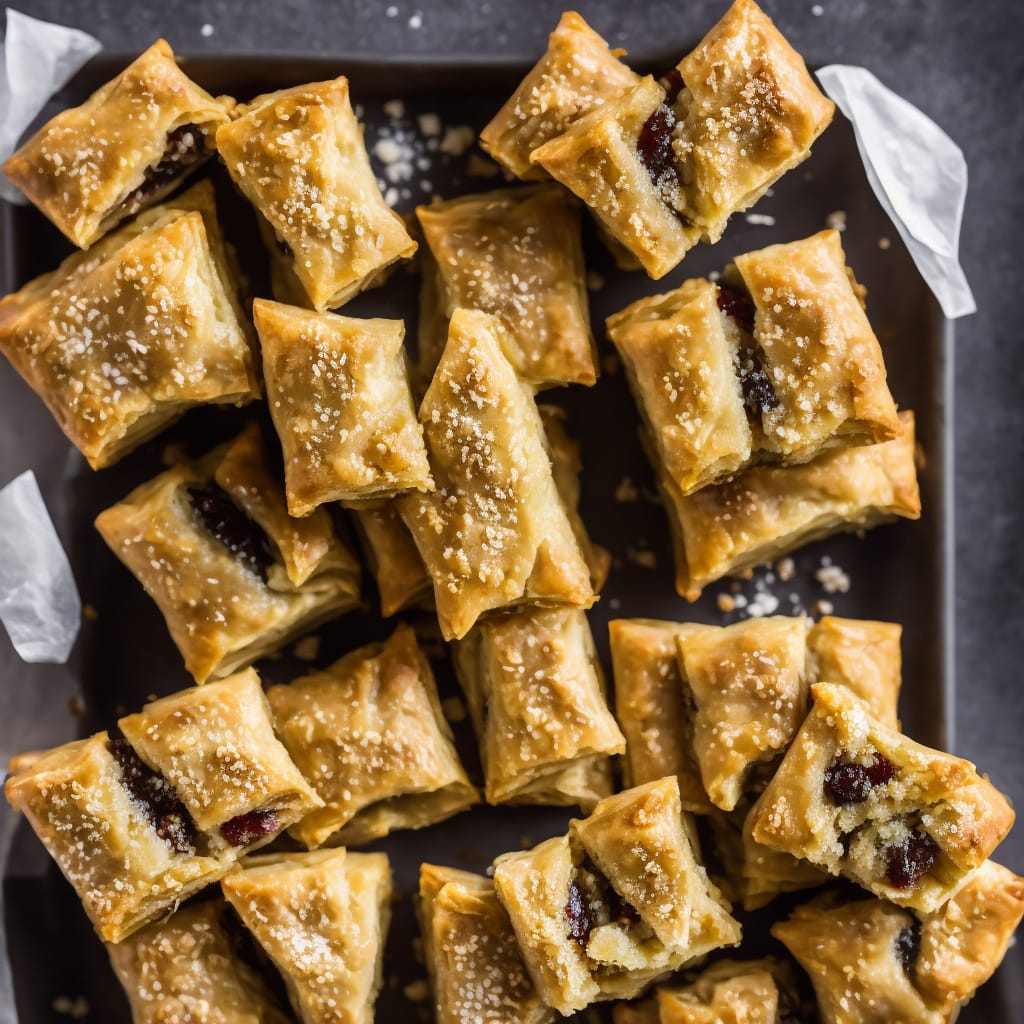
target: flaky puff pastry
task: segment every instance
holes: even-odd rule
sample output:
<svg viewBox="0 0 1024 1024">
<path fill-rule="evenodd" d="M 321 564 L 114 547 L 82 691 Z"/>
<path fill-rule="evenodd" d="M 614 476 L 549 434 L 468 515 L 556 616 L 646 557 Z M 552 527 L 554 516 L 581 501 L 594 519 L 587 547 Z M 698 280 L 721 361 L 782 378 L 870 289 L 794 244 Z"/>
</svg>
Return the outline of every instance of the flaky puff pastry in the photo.
<svg viewBox="0 0 1024 1024">
<path fill-rule="evenodd" d="M 740 930 L 699 864 L 688 833 L 675 778 L 670 777 L 603 799 L 588 818 L 571 822 L 569 836 L 551 839 L 531 850 L 499 857 L 494 866 L 495 887 L 515 930 L 524 960 L 542 998 L 564 1015 L 600 999 L 634 997 L 654 979 L 721 946 L 739 942 Z"/>
<path fill-rule="evenodd" d="M 400 217 L 385 204 L 370 165 L 362 133 L 350 103 L 348 81 L 343 77 L 331 81 L 304 85 L 260 96 L 235 110 L 233 120 L 217 129 L 216 146 L 235 182 L 271 228 L 277 240 L 291 251 L 293 269 L 314 309 L 335 308 L 352 298 L 397 260 L 409 257 L 417 250 Z"/>
<path fill-rule="evenodd" d="M 424 863 L 420 868 L 419 895 L 416 907 L 438 1024 L 547 1024 L 554 1020 L 554 1011 L 543 1003 L 526 971 L 510 921 L 496 894 L 492 880 L 470 872 Z"/>
<path fill-rule="evenodd" d="M 847 903 L 823 900 L 797 908 L 786 921 L 776 923 L 771 931 L 799 961 L 812 980 L 825 1024 L 890 1024 L 895 1021 L 946 1024 L 956 1018 L 958 1010 L 999 967 L 1024 912 L 1024 881 L 1002 866 L 987 860 L 942 908 L 930 914 L 913 913 L 876 899 Z"/>
<path fill-rule="evenodd" d="M 403 321 L 353 318 L 310 311 L 257 298 L 252 311 L 262 350 L 268 404 L 284 454 L 286 491 L 289 511 L 293 516 L 306 516 L 322 503 L 340 501 L 354 502 L 387 498 L 410 489 L 429 490 L 432 486 L 422 432 L 413 404 L 403 344 Z"/>
<path fill-rule="evenodd" d="M 223 894 L 282 975 L 294 1011 L 303 1024 L 373 1024 L 374 1005 L 382 983 L 383 947 L 390 921 L 392 882 L 388 858 L 384 853 L 361 854 L 338 850 L 291 854 L 267 854 L 248 859 L 243 869 L 222 881 Z"/>
<path fill-rule="evenodd" d="M 46 405 L 67 437 L 96 469 L 110 465 L 173 422 L 187 409 L 204 403 L 246 403 L 259 395 L 259 384 L 236 293 L 215 219 L 190 199 L 179 208 L 173 202 L 153 210 L 106 238 L 88 253 L 75 253 L 56 269 L 0 300 L 0 350 Z"/>
<path fill-rule="evenodd" d="M 444 819 L 479 801 L 478 794 L 468 779 L 452 743 L 451 732 L 441 710 L 433 674 L 411 628 L 401 625 L 387 641 L 355 650 L 326 669 L 269 689 L 267 694 L 280 735 L 291 757 L 326 805 L 291 828 L 291 835 L 308 846 L 362 844 L 401 828 L 420 828 Z"/>
<path fill-rule="evenodd" d="M 27 768 L 8 777 L 4 791 L 11 806 L 22 812 L 80 899 L 94 927 L 105 941 L 117 943 L 221 876 L 231 868 L 230 858 L 203 854 L 190 845 L 179 844 L 180 849 L 160 834 L 146 807 L 131 795 L 106 732 L 47 751 Z"/>
<path fill-rule="evenodd" d="M 503 329 L 495 317 L 473 310 L 458 310 L 452 315 L 448 344 L 419 410 L 436 491 L 399 498 L 399 508 L 432 578 L 441 632 L 447 640 L 462 638 L 483 612 L 523 604 L 566 604 L 588 608 L 595 599 L 588 568 L 553 478 L 542 424 L 530 391 L 519 379 L 503 351 Z"/>
<path fill-rule="evenodd" d="M 775 559 L 810 542 L 842 532 L 859 532 L 897 517 L 917 520 L 921 511 L 915 457 L 913 412 L 900 412 L 902 432 L 895 440 L 879 444 L 828 451 L 808 463 L 794 466 L 753 466 L 726 482 L 708 486 L 686 497 L 660 472 L 657 478 L 665 500 L 676 555 L 676 587 L 681 596 L 695 602 L 705 586 L 726 576 Z"/>
<path fill-rule="evenodd" d="M 261 832 L 260 846 L 323 804 L 304 779 L 275 734 L 269 706 L 256 671 L 248 669 L 222 680 L 183 691 L 147 704 L 141 712 L 119 719 L 118 726 L 137 754 L 173 788 L 199 830 L 209 833 L 221 832 L 229 844 L 233 825 L 243 818 L 251 819 Z M 258 845 L 249 841 L 248 850 Z"/>
<path fill-rule="evenodd" d="M 301 520 L 288 516 L 283 489 L 268 465 L 258 426 L 251 424 L 237 438 L 196 461 L 179 464 L 146 483 L 97 517 L 96 527 L 115 554 L 139 580 L 160 609 L 189 671 L 198 682 L 224 676 L 268 653 L 316 625 L 357 605 L 359 597 L 359 565 L 336 533 L 328 513 L 322 509 Z"/>
<path fill-rule="evenodd" d="M 823 683 L 812 686 L 813 706 L 780 767 L 751 812 L 751 835 L 757 843 L 805 859 L 835 875 L 842 874 L 890 902 L 929 912 L 940 908 L 988 857 L 1010 829 L 1015 816 L 1007 800 L 969 762 L 918 744 L 873 718 L 867 705 L 844 687 Z"/>
<path fill-rule="evenodd" d="M 287 1024 L 288 1019 L 275 1002 L 262 978 L 237 954 L 235 937 L 225 923 L 225 904 L 217 899 L 179 909 L 166 919 L 148 926 L 120 943 L 106 945 L 112 967 L 125 992 L 131 1011 L 133 1024 L 167 1024 L 201 1021 L 205 1024 Z"/>
<path fill-rule="evenodd" d="M 227 122 L 235 102 L 229 97 L 214 98 L 189 79 L 178 66 L 173 51 L 166 41 L 160 38 L 112 81 L 104 85 L 80 106 L 63 111 L 48 122 L 6 161 L 3 173 L 75 244 L 85 249 L 120 222 L 165 195 L 212 153 L 216 127 Z"/>
<path fill-rule="evenodd" d="M 480 134 L 482 148 L 511 173 L 521 178 L 543 177 L 543 172 L 530 160 L 533 151 L 562 132 L 574 121 L 632 86 L 640 78 L 620 60 L 618 55 L 576 12 L 565 12 L 549 39 L 547 51 L 527 75 L 510 98 Z"/>
<path fill-rule="evenodd" d="M 534 608 L 485 618 L 454 646 L 453 657 L 456 673 L 467 698 L 481 750 L 488 803 L 579 805 L 587 810 L 612 791 L 610 756 L 625 752 L 625 741 L 607 707 L 603 676 L 586 615 L 580 608 Z M 580 770 L 594 777 L 594 785 L 578 788 Z"/>
<path fill-rule="evenodd" d="M 451 313 L 461 307 L 477 309 L 497 317 L 506 329 L 506 353 L 521 378 L 537 388 L 573 383 L 594 385 L 599 371 L 590 327 L 578 205 L 554 183 L 470 195 L 418 207 L 416 212 L 426 244 L 418 344 L 420 377 L 426 382 L 431 377 L 445 345 Z"/>
</svg>

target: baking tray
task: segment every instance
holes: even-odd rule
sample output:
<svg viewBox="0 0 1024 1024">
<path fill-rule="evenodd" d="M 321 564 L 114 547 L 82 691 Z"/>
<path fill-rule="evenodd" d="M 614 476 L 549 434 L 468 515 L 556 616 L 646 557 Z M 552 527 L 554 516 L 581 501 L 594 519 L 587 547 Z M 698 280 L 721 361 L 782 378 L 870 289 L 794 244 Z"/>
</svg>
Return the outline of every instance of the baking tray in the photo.
<svg viewBox="0 0 1024 1024">
<path fill-rule="evenodd" d="M 837 614 L 895 620 L 904 623 L 902 720 L 910 736 L 945 749 L 953 743 L 951 330 L 867 184 L 849 125 L 840 117 L 816 145 L 812 158 L 782 179 L 757 206 L 757 218 L 734 217 L 721 243 L 695 249 L 674 273 L 656 285 L 641 274 L 618 273 L 589 226 L 584 230 L 588 265 L 605 283 L 591 294 L 591 312 L 602 356 L 611 354 L 602 329 L 604 317 L 636 298 L 719 269 L 738 253 L 811 234 L 837 218 L 847 223 L 843 239 L 850 263 L 869 290 L 869 314 L 885 351 L 892 389 L 900 407 L 915 409 L 921 450 L 922 520 L 814 544 L 795 554 L 796 577 L 785 584 L 759 573 L 740 587 L 745 596 L 764 588 L 780 597 L 779 613 L 829 600 Z M 108 550 L 92 526 L 94 515 L 162 468 L 161 453 L 169 442 L 202 450 L 233 434 L 251 411 L 200 409 L 114 467 L 94 474 L 63 437 L 41 404 L 4 361 L 0 368 L 0 484 L 32 467 L 73 564 L 83 600 L 94 609 L 66 666 L 29 666 L 19 661 L 8 643 L 0 640 L 0 717 L 18 724 L 18 747 L 31 749 L 111 726 L 118 715 L 191 683 L 154 604 Z M 715 599 L 730 583 L 710 587 L 695 606 L 675 596 L 668 530 L 636 432 L 637 414 L 621 371 L 606 373 L 594 389 L 557 389 L 542 396 L 567 410 L 569 430 L 583 445 L 582 512 L 594 539 L 613 551 L 614 570 L 590 621 L 607 668 L 607 621 L 624 615 L 727 622 Z M 65 1022 L 69 999 L 88 1021 L 116 1024 L 129 1021 L 125 1000 L 77 901 L 29 829 L 0 807 L 0 836 L 13 832 L 4 872 L 4 912 L 20 1024 Z M 201 57 L 186 61 L 187 71 L 208 90 L 247 98 L 259 92 L 346 74 L 371 142 L 395 120 L 382 107 L 401 97 L 408 126 L 420 112 L 439 113 L 445 125 L 483 126 L 527 70 L 521 65 L 442 58 L 382 62 L 361 57 L 313 58 L 250 56 Z M 390 855 L 400 896 L 389 937 L 378 1021 L 406 1021 L 425 1016 L 424 1004 L 408 1001 L 402 988 L 424 977 L 412 951 L 416 930 L 411 899 L 422 860 L 481 870 L 499 853 L 560 833 L 572 813 L 564 809 L 479 808 L 421 832 L 400 832 L 374 845 Z M 69 245 L 35 210 L 0 204 L 3 288 L 7 292 L 59 262 Z M 395 622 L 376 615 L 376 596 L 367 580 L 367 608 L 321 628 L 318 664 L 390 632 Z M 222 214 L 257 294 L 269 294 L 252 215 L 214 168 Z M 357 316 L 404 317 L 414 339 L 419 281 L 401 270 L 385 286 L 357 298 L 344 311 Z M 469 176 L 465 158 L 435 158 L 430 169 L 416 169 L 414 195 L 396 203 L 403 214 L 425 198 L 417 183 L 425 177 L 442 197 L 497 187 L 502 181 Z M 95 59 L 54 99 L 43 118 L 79 101 L 130 62 L 128 55 Z M 965 1022 L 1009 1019 L 1006 990 L 996 980 L 960 1018 Z M 825 557 L 844 570 L 852 580 L 848 593 L 826 594 L 814 575 Z M 265 679 L 287 680 L 310 667 L 289 654 L 259 665 Z M 788 906 L 782 899 L 744 928 L 755 949 L 768 948 L 765 923 Z M 479 774 L 475 742 L 465 721 L 455 726 L 458 746 L 471 773 Z M 438 641 L 436 666 L 443 696 L 458 694 Z M 85 713 L 71 714 L 68 702 L 80 693 Z M 670 53 L 652 71 L 676 63 Z"/>
</svg>

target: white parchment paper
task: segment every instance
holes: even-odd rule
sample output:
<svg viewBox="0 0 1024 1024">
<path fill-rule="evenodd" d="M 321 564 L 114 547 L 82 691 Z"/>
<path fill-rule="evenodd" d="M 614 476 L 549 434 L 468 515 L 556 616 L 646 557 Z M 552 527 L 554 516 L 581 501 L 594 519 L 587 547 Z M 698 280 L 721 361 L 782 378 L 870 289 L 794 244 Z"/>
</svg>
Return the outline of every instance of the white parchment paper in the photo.
<svg viewBox="0 0 1024 1024">
<path fill-rule="evenodd" d="M 0 164 L 14 152 L 22 135 L 55 92 L 61 88 L 84 64 L 102 48 L 100 42 L 84 31 L 42 21 L 6 8 L 6 31 L 3 49 L 0 53 Z M 0 195 L 12 202 L 24 203 L 25 199 L 16 188 L 0 176 Z"/>
<path fill-rule="evenodd" d="M 825 91 L 853 124 L 857 144 L 871 188 L 889 215 L 918 268 L 949 319 L 976 312 L 974 297 L 958 260 L 959 238 L 968 178 L 967 164 L 962 151 L 950 137 L 920 110 L 882 84 L 868 69 L 859 66 L 829 65 L 816 73 Z"/>
</svg>

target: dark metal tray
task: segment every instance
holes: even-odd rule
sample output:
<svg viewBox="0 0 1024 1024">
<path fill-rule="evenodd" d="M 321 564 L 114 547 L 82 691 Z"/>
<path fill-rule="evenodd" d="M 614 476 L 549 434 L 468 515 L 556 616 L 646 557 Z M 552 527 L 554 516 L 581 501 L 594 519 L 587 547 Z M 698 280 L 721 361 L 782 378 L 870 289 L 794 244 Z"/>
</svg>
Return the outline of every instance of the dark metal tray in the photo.
<svg viewBox="0 0 1024 1024">
<path fill-rule="evenodd" d="M 593 321 L 603 356 L 611 350 L 602 331 L 604 317 L 636 298 L 720 268 L 738 253 L 814 233 L 838 210 L 846 214 L 844 241 L 850 262 L 869 291 L 869 314 L 885 350 L 893 393 L 901 407 L 915 409 L 925 462 L 921 471 L 923 520 L 881 527 L 861 539 L 846 537 L 815 544 L 796 554 L 796 579 L 769 587 L 780 597 L 779 613 L 792 610 L 791 593 L 809 610 L 819 598 L 833 602 L 837 614 L 903 622 L 904 682 L 901 710 L 905 731 L 932 746 L 952 744 L 952 636 L 951 372 L 952 332 L 868 187 L 848 124 L 839 117 L 805 164 L 785 177 L 756 211 L 778 219 L 772 226 L 735 217 L 720 244 L 696 248 L 670 277 L 656 284 L 641 274 L 618 273 L 588 226 L 585 238 L 588 264 L 606 283 L 591 296 Z M 191 683 L 155 607 L 107 549 L 91 524 L 95 514 L 161 469 L 160 452 L 171 441 L 202 450 L 236 431 L 245 412 L 202 409 L 110 470 L 93 473 L 65 440 L 41 404 L 4 361 L 0 367 L 0 484 L 27 468 L 34 469 L 73 564 L 83 600 L 94 607 L 67 666 L 26 666 L 0 638 L 0 734 L 18 738 L 0 757 L 110 726 L 118 715 Z M 613 550 L 612 576 L 591 619 L 602 656 L 607 660 L 607 621 L 625 615 L 723 622 L 714 597 L 729 586 L 714 586 L 692 607 L 675 595 L 668 534 L 662 509 L 647 498 L 655 488 L 636 435 L 637 415 L 622 374 L 606 373 L 594 389 L 558 389 L 542 397 L 567 409 L 569 432 L 583 444 L 582 512 L 594 539 Z M 77 901 L 28 828 L 0 807 L 0 840 L 13 833 L 4 874 L 4 909 L 18 1017 L 23 1024 L 63 1021 L 58 997 L 85 997 L 88 1021 L 118 1024 L 128 1020 L 125 1000 Z M 381 64 L 360 59 L 247 56 L 189 60 L 186 69 L 205 88 L 245 99 L 260 92 L 346 73 L 371 141 L 388 118 L 383 103 L 401 97 L 410 125 L 420 112 L 438 112 L 446 125 L 468 124 L 478 131 L 522 76 L 521 66 L 436 59 Z M 421 832 L 399 832 L 375 845 L 389 852 L 401 897 L 394 909 L 378 1021 L 417 1019 L 401 988 L 424 976 L 411 951 L 416 931 L 411 899 L 422 860 L 482 870 L 496 854 L 560 833 L 571 814 L 565 810 L 479 808 Z M 35 210 L 0 204 L 0 237 L 4 291 L 54 266 L 69 248 Z M 322 627 L 319 664 L 391 631 L 395 622 L 380 620 L 369 581 L 367 610 Z M 404 317 L 415 338 L 417 280 L 405 272 L 345 307 L 353 315 Z M 258 294 L 269 294 L 251 214 L 223 181 L 217 181 L 222 212 Z M 462 157 L 416 173 L 444 197 L 500 185 L 501 180 L 470 177 Z M 55 99 L 43 116 L 77 102 L 131 59 L 106 56 L 91 63 Z M 967 1022 L 1003 1019 L 999 983 L 992 983 L 961 1018 Z M 813 576 L 826 554 L 852 578 L 848 594 L 826 594 Z M 259 666 L 265 678 L 286 679 L 309 667 L 288 654 Z M 458 745 L 471 773 L 479 771 L 475 743 L 466 723 L 456 726 Z M 754 949 L 769 944 L 762 912 L 745 929 Z M 438 674 L 443 696 L 458 693 L 439 648 Z M 615 494 L 625 476 L 638 488 L 637 501 L 619 501 Z M 641 566 L 631 553 L 642 547 L 653 552 L 654 568 Z M 80 692 L 85 715 L 71 717 L 66 702 Z M 406 213 L 425 194 L 397 204 Z"/>
</svg>

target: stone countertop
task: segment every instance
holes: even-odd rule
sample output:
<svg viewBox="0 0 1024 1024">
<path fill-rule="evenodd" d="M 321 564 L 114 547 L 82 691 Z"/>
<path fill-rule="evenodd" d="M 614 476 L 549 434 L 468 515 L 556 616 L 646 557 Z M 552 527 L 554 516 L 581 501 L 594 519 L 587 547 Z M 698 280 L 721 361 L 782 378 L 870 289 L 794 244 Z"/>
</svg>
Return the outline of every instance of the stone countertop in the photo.
<svg viewBox="0 0 1024 1024">
<path fill-rule="evenodd" d="M 1024 796 L 1024 686 L 1018 683 L 1017 630 L 1024 625 L 1024 558 L 1019 510 L 1024 499 L 1024 338 L 1008 298 L 1017 287 L 1016 244 L 1024 209 L 1018 166 L 1024 114 L 1017 98 L 1024 65 L 1019 46 L 1024 34 L 1024 6 L 1009 0 L 891 0 L 887 3 L 858 0 L 763 0 L 763 5 L 811 66 L 837 62 L 862 64 L 941 124 L 966 152 L 971 174 L 961 245 L 962 262 L 976 294 L 979 312 L 956 325 L 955 452 L 957 706 L 956 752 L 982 764 L 1000 787 L 1020 799 Z M 18 9 L 41 18 L 79 26 L 99 37 L 108 52 L 136 53 L 161 33 L 182 53 L 330 53 L 498 56 L 532 62 L 540 52 L 566 0 L 318 0 L 152 0 L 128 4 L 121 0 L 13 0 Z M 573 4 L 604 36 L 642 63 L 696 39 L 724 10 L 726 0 L 649 0 L 645 3 L 581 0 Z M 1024 872 L 1024 829 L 1018 829 L 1000 850 L 1000 860 Z"/>
</svg>

